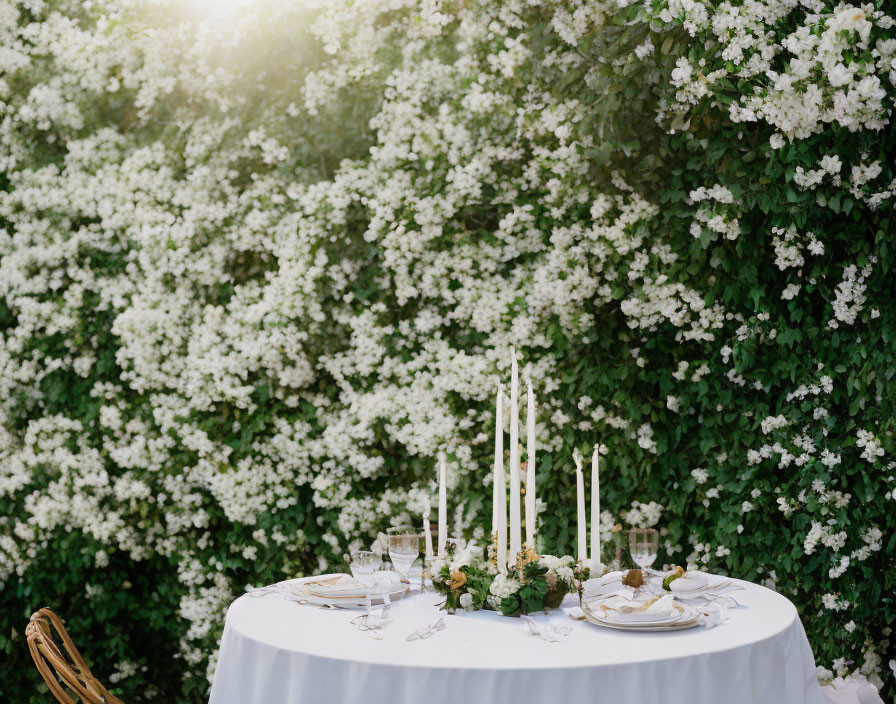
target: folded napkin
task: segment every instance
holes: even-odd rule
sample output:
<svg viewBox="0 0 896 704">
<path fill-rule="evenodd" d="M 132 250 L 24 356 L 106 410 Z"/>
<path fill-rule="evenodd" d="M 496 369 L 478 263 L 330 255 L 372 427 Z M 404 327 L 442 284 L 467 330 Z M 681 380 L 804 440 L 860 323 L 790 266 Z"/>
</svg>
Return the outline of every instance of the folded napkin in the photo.
<svg viewBox="0 0 896 704">
<path fill-rule="evenodd" d="M 688 592 L 706 588 L 709 584 L 709 578 L 705 573 L 697 572 L 689 572 L 683 576 L 674 580 L 669 584 L 669 588 L 673 593 L 682 592 Z"/>
<path fill-rule="evenodd" d="M 614 620 L 628 622 L 651 622 L 666 619 L 672 616 L 674 608 L 674 595 L 668 595 L 652 600 L 632 600 L 623 595 L 616 594 L 609 597 L 591 606 L 592 610 L 596 607 L 603 610 L 606 615 Z"/>
<path fill-rule="evenodd" d="M 325 598 L 354 598 L 366 596 L 367 590 L 364 584 L 350 575 L 342 574 L 324 577 L 318 580 L 309 580 L 302 585 L 303 591 L 313 596 Z"/>
<path fill-rule="evenodd" d="M 697 620 L 698 624 L 707 628 L 712 628 L 722 623 L 728 619 L 728 613 L 726 608 L 720 604 L 713 602 L 697 610 L 698 614 Z"/>
<path fill-rule="evenodd" d="M 671 614 L 674 606 L 674 596 L 670 594 L 661 597 L 657 599 L 646 608 L 645 613 L 650 614 L 654 616 L 661 617 Z"/>
<path fill-rule="evenodd" d="M 585 620 L 585 614 L 582 608 L 578 606 L 571 606 L 563 609 L 564 613 L 570 618 L 574 620 L 579 621 Z"/>
<path fill-rule="evenodd" d="M 589 579 L 583 583 L 583 596 L 587 600 L 603 595 L 610 594 L 622 588 L 622 578 L 624 573 L 621 571 L 616 571 L 598 577 Z"/>
</svg>

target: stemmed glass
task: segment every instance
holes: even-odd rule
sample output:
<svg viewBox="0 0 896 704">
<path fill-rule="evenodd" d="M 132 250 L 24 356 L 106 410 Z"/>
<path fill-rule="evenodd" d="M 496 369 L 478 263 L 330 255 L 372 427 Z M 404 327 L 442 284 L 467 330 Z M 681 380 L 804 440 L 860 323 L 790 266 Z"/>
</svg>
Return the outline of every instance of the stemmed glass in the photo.
<svg viewBox="0 0 896 704">
<path fill-rule="evenodd" d="M 659 534 L 655 529 L 649 528 L 634 528 L 629 531 L 629 548 L 632 559 L 640 568 L 646 572 L 650 571 L 651 566 L 657 557 L 659 539 Z"/>
<path fill-rule="evenodd" d="M 389 556 L 397 572 L 410 583 L 409 577 L 411 568 L 420 553 L 420 534 L 412 527 L 406 525 L 388 529 L 387 534 Z M 418 609 L 414 608 L 415 616 Z"/>
<path fill-rule="evenodd" d="M 366 598 L 366 616 L 362 617 L 357 625 L 364 630 L 382 628 L 384 624 L 384 618 L 374 618 L 372 611 L 372 599 L 376 584 L 374 573 L 381 563 L 381 556 L 371 551 L 364 551 L 360 550 L 351 553 L 349 566 L 353 576 L 365 586 Z"/>
<path fill-rule="evenodd" d="M 408 579 L 412 565 L 419 555 L 419 535 L 412 526 L 402 526 L 393 528 L 387 530 L 389 556 L 396 570 L 403 578 Z"/>
</svg>

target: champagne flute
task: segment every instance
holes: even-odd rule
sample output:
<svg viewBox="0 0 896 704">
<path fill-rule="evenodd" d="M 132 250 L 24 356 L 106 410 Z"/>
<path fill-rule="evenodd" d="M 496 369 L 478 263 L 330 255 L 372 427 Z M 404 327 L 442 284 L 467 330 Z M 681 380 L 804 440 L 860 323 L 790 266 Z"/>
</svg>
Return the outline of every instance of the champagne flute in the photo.
<svg viewBox="0 0 896 704">
<path fill-rule="evenodd" d="M 629 548 L 632 559 L 643 571 L 648 572 L 651 566 L 656 559 L 658 551 L 658 542 L 659 534 L 655 529 L 649 528 L 634 528 L 629 531 Z"/>
</svg>

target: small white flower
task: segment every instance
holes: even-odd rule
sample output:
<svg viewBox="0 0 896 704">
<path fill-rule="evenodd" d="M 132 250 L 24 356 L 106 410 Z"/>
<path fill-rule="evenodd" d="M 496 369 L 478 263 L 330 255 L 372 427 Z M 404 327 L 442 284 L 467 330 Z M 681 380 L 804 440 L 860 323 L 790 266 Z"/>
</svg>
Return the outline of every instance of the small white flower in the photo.
<svg viewBox="0 0 896 704">
<path fill-rule="evenodd" d="M 520 583 L 514 579 L 508 578 L 504 573 L 499 573 L 495 578 L 490 586 L 490 593 L 498 599 L 503 599 L 516 593 L 519 589 Z"/>
</svg>

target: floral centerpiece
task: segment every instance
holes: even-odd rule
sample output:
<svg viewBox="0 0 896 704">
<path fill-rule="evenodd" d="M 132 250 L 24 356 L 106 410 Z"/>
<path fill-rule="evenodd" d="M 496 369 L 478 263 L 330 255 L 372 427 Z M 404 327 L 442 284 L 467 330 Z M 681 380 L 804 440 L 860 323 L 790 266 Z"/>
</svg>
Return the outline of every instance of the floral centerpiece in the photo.
<svg viewBox="0 0 896 704">
<path fill-rule="evenodd" d="M 540 556 L 524 547 L 516 563 L 503 572 L 499 571 L 494 560 L 486 559 L 482 549 L 472 542 L 448 547 L 445 557 L 434 559 L 431 568 L 432 579 L 435 589 L 446 596 L 445 609 L 452 612 L 459 608 L 470 611 L 487 608 L 511 617 L 557 607 L 567 593 L 572 593 L 589 575 L 589 568 L 579 563 L 571 556 L 557 557 L 549 555 Z"/>
</svg>

